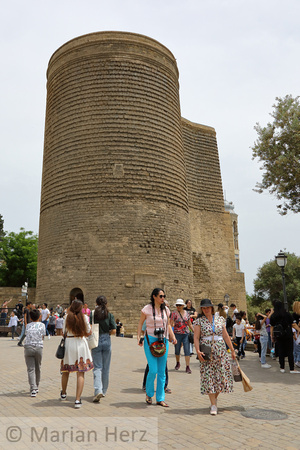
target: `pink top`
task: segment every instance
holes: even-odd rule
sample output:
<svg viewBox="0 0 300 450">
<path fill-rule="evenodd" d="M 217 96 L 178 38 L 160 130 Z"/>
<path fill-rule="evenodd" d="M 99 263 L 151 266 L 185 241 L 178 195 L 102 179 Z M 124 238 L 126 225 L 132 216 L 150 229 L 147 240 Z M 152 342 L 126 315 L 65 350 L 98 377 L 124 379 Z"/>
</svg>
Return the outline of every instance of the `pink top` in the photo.
<svg viewBox="0 0 300 450">
<path fill-rule="evenodd" d="M 85 315 L 90 316 L 91 310 L 88 308 L 84 309 L 86 308 L 82 308 L 82 310 L 83 314 L 87 314 Z"/>
<path fill-rule="evenodd" d="M 165 332 L 165 337 L 168 338 L 168 319 L 170 315 L 170 311 L 168 307 L 165 307 L 165 309 L 163 312 L 163 320 L 161 314 L 161 310 L 159 310 L 155 309 L 155 325 L 154 327 L 153 309 L 151 304 L 147 304 L 141 311 L 146 315 L 146 329 L 149 336 L 155 337 L 154 332 L 154 328 L 164 328 Z"/>
</svg>

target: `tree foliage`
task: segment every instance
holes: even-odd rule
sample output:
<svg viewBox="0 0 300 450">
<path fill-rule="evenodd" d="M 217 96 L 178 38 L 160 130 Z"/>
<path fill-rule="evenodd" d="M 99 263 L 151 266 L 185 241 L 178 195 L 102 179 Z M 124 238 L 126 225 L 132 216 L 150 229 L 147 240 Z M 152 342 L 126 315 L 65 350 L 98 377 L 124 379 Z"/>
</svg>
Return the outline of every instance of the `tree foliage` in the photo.
<svg viewBox="0 0 300 450">
<path fill-rule="evenodd" d="M 257 158 L 263 164 L 261 168 L 264 172 L 262 178 L 262 182 L 256 184 L 254 191 L 261 193 L 266 190 L 275 195 L 277 199 L 281 201 L 277 206 L 280 214 L 285 215 L 289 211 L 296 213 L 300 212 L 300 106 L 299 97 L 293 98 L 290 94 L 282 98 L 276 97 L 277 102 L 273 106 L 274 110 L 270 115 L 274 118 L 273 123 L 268 123 L 266 127 L 261 127 L 258 122 L 254 128 L 259 136 L 252 148 L 253 154 L 253 159 Z"/>
<path fill-rule="evenodd" d="M 4 221 L 2 216 L 0 213 L 0 241 L 2 240 L 5 234 L 4 231 L 3 227 L 4 225 Z"/>
<path fill-rule="evenodd" d="M 5 234 L 0 243 L 0 258 L 1 262 L 0 271 L 0 285 L 13 287 L 22 286 L 27 279 L 30 287 L 35 287 L 36 283 L 37 262 L 38 240 L 38 236 L 31 231 L 26 231 L 22 227 L 19 233 L 12 232 Z"/>
<path fill-rule="evenodd" d="M 255 295 L 251 296 L 247 294 L 246 296 L 247 310 L 247 317 L 249 321 L 251 324 L 255 322 L 255 315 L 256 313 L 260 313 L 264 314 L 265 313 L 265 309 L 270 308 L 272 307 L 272 303 L 269 301 L 263 301 L 257 305 L 256 301 L 257 299 Z"/>
<path fill-rule="evenodd" d="M 275 259 L 268 262 L 258 269 L 257 277 L 254 281 L 254 294 L 252 297 L 252 305 L 257 306 L 262 306 L 266 302 L 272 302 L 278 299 L 284 301 L 283 292 L 282 273 L 281 269 L 277 264 Z M 300 257 L 298 257 L 293 253 L 286 253 L 287 257 L 287 264 L 284 270 L 288 305 L 290 310 L 294 301 L 300 301 Z"/>
</svg>

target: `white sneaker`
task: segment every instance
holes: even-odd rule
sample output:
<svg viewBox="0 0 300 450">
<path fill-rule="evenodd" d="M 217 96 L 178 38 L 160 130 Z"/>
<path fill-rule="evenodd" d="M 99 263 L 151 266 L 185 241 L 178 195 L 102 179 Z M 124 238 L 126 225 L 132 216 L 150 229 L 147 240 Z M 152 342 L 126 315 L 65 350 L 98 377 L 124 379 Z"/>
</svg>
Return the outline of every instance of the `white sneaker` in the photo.
<svg viewBox="0 0 300 450">
<path fill-rule="evenodd" d="M 261 368 L 268 369 L 272 367 L 271 365 L 264 363 L 266 364 L 263 364 L 262 363 Z"/>
<path fill-rule="evenodd" d="M 50 339 L 50 335 L 48 335 L 48 339 Z"/>
<path fill-rule="evenodd" d="M 280 369 L 281 374 L 282 373 L 285 373 L 285 369 Z"/>
<path fill-rule="evenodd" d="M 292 374 L 296 374 L 294 373 L 300 374 L 300 371 L 294 370 L 289 372 Z"/>
<path fill-rule="evenodd" d="M 213 405 L 212 405 L 210 410 L 210 414 L 213 415 L 217 415 L 217 406 Z"/>
<path fill-rule="evenodd" d="M 296 366 L 300 368 L 300 362 L 296 362 L 295 365 Z"/>
<path fill-rule="evenodd" d="M 75 402 L 74 408 L 75 406 L 75 409 L 79 409 L 82 405 L 82 404 L 81 400 L 78 401 L 77 399 Z"/>
</svg>

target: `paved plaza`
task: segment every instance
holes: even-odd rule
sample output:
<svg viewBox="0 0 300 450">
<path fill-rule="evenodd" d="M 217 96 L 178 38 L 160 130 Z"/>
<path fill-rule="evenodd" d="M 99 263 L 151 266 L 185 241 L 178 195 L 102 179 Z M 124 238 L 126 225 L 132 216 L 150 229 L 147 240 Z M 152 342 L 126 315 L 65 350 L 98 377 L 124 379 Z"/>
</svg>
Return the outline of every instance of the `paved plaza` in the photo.
<svg viewBox="0 0 300 450">
<path fill-rule="evenodd" d="M 83 406 L 79 411 L 74 409 L 76 374 L 71 374 L 67 393 L 69 399 L 65 402 L 59 401 L 60 385 L 59 361 L 54 356 L 60 337 L 45 338 L 40 391 L 35 399 L 30 397 L 23 349 L 8 338 L 2 337 L 0 341 L 1 366 L 0 421 L 0 449 L 48 449 L 52 448 L 73 449 L 115 448 L 168 449 L 193 448 L 206 449 L 300 449 L 300 374 L 280 373 L 278 363 L 268 359 L 272 369 L 261 369 L 257 354 L 248 351 L 241 365 L 245 372 L 250 377 L 253 388 L 251 392 L 244 393 L 241 383 L 234 383 L 234 393 L 219 395 L 218 416 L 210 416 L 208 398 L 199 394 L 199 364 L 193 355 L 191 362 L 192 375 L 184 372 L 184 358 L 182 357 L 183 368 L 178 372 L 174 370 L 175 360 L 172 345 L 168 359 L 169 385 L 173 393 L 165 395 L 170 408 L 163 408 L 154 404 L 150 406 L 145 403 L 145 394 L 141 389 L 144 370 L 146 363 L 143 349 L 137 346 L 136 339 L 112 337 L 112 359 L 109 391 L 99 404 L 92 403 L 93 393 L 93 373 L 85 374 L 85 385 L 82 398 Z"/>
</svg>

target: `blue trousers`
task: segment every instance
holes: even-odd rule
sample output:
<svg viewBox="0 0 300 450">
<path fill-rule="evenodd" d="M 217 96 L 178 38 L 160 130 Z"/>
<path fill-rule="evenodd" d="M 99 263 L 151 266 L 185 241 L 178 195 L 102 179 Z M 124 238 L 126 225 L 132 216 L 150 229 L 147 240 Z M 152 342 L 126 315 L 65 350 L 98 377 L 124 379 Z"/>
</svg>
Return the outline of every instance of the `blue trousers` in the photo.
<svg viewBox="0 0 300 450">
<path fill-rule="evenodd" d="M 165 389 L 164 391 L 165 383 L 165 373 L 167 361 L 169 343 L 165 338 L 166 350 L 164 355 L 160 357 L 155 357 L 151 354 L 149 346 L 145 337 L 144 344 L 144 349 L 148 364 L 149 368 L 149 371 L 146 382 L 146 392 L 149 397 L 154 397 L 154 385 L 155 379 L 157 376 L 156 395 L 156 401 L 160 402 L 165 400 Z M 150 344 L 157 341 L 157 337 L 148 336 Z"/>
<path fill-rule="evenodd" d="M 45 325 L 46 332 L 46 336 L 50 335 L 48 329 L 48 325 L 49 321 L 47 320 L 41 322 Z"/>
<path fill-rule="evenodd" d="M 101 394 L 105 395 L 107 391 L 109 383 L 109 374 L 111 358 L 111 339 L 109 333 L 99 334 L 98 347 L 92 349 L 92 354 L 94 366 L 93 372 L 94 378 L 94 395 Z"/>
<path fill-rule="evenodd" d="M 261 350 L 261 364 L 266 364 L 266 356 L 268 341 L 268 336 L 260 336 Z"/>
</svg>

